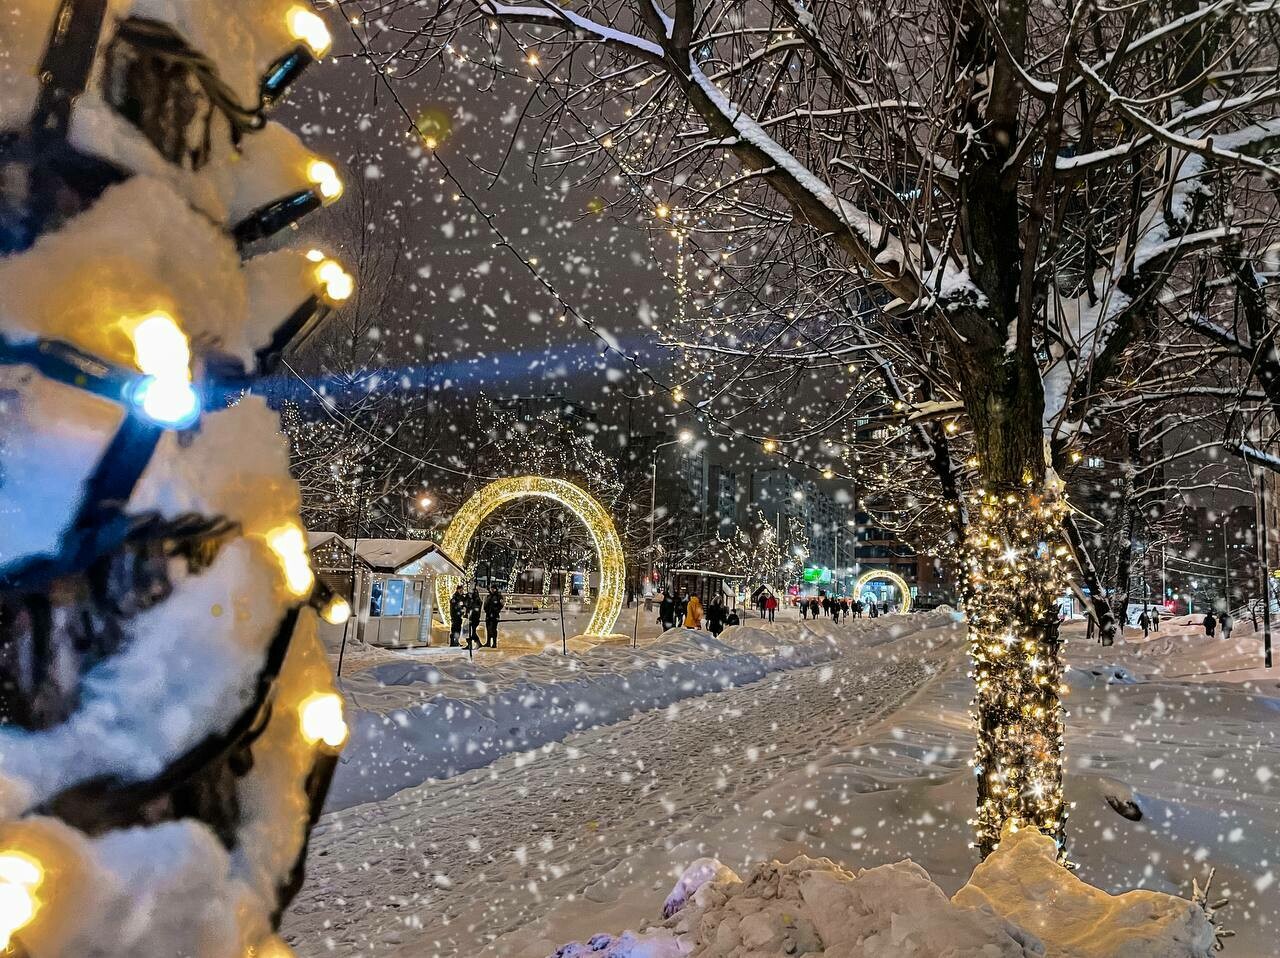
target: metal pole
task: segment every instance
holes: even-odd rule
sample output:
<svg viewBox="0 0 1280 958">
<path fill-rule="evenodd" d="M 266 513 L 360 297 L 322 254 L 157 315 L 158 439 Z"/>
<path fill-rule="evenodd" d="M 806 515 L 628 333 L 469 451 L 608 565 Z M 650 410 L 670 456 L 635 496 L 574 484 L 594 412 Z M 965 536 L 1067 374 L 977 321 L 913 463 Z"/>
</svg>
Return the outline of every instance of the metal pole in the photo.
<svg viewBox="0 0 1280 958">
<path fill-rule="evenodd" d="M 649 515 L 649 557 L 648 566 L 650 575 L 656 571 L 655 538 L 656 487 L 656 471 L 659 446 L 655 446 L 651 459 L 652 472 L 651 487 L 651 507 Z"/>
<path fill-rule="evenodd" d="M 1223 522 L 1224 571 L 1224 601 L 1227 613 L 1229 613 L 1231 608 L 1230 587 L 1229 552 L 1228 537 L 1228 518 L 1224 513 Z"/>
<path fill-rule="evenodd" d="M 363 470 L 357 482 L 357 508 L 353 524 L 354 539 L 352 543 L 350 577 L 352 598 L 351 602 L 353 613 L 345 624 L 335 676 L 340 678 L 342 670 L 348 633 L 348 629 L 356 629 L 362 603 L 357 591 L 357 556 L 360 533 L 359 521 L 363 511 L 363 497 L 364 491 Z"/>
<path fill-rule="evenodd" d="M 1273 663 L 1272 650 L 1270 574 L 1269 561 L 1269 536 L 1266 497 L 1266 476 L 1259 473 L 1257 490 L 1258 534 L 1261 583 L 1262 587 L 1264 636 L 1264 667 L 1270 669 Z"/>
<path fill-rule="evenodd" d="M 1165 546 L 1162 543 L 1161 552 L 1161 575 L 1162 579 L 1161 600 L 1162 607 L 1167 600 L 1168 596 L 1167 581 L 1167 562 L 1166 564 L 1167 555 Z"/>
<path fill-rule="evenodd" d="M 561 630 L 562 628 L 562 654 L 567 656 L 567 635 L 563 600 L 566 581 L 562 581 L 561 586 L 558 590 Z M 567 567 L 568 563 L 567 548 L 564 531 L 565 527 L 563 517 L 560 517 L 560 538 L 563 570 L 561 575 L 567 577 L 568 573 Z"/>
</svg>

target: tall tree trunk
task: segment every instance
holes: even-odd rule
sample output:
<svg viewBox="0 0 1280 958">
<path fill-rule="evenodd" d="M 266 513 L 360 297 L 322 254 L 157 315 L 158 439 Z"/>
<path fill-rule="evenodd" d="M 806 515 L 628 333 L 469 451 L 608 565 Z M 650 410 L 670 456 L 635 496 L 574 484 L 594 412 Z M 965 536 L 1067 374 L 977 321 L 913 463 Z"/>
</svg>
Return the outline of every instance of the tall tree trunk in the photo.
<svg viewBox="0 0 1280 958">
<path fill-rule="evenodd" d="M 966 405 L 972 420 L 982 486 L 969 495 L 965 549 L 966 593 L 975 694 L 972 713 L 978 730 L 974 762 L 977 791 L 976 845 L 984 858 L 996 848 L 1005 829 L 1036 827 L 1064 847 L 1066 814 L 1062 789 L 1063 714 L 1060 698 L 1062 669 L 1057 600 L 1064 588 L 1069 551 L 1061 539 L 1065 508 L 1057 482 L 1047 477 L 1042 426 L 1043 392 L 1035 362 L 1005 353 L 1000 361 L 973 364 L 966 372 Z"/>
</svg>

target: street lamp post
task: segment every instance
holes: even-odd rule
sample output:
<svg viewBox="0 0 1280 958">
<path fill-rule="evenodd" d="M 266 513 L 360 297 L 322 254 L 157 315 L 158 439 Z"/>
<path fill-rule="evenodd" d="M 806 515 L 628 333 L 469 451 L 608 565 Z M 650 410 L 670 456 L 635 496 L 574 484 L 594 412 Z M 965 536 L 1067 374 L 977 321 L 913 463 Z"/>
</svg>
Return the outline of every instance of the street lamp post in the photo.
<svg viewBox="0 0 1280 958">
<path fill-rule="evenodd" d="M 655 540 L 656 483 L 658 453 L 664 447 L 677 444 L 686 445 L 692 440 L 692 434 L 686 430 L 682 430 L 675 439 L 655 445 L 651 455 L 651 507 L 649 515 L 649 551 L 650 571 L 656 571 L 654 554 Z"/>
</svg>

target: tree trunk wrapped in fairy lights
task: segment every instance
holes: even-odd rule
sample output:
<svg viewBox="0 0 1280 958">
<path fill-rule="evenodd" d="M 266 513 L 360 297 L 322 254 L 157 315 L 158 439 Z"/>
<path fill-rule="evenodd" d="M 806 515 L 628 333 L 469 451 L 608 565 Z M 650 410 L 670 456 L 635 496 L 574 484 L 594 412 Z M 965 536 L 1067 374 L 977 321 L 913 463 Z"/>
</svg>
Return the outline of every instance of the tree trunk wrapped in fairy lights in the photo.
<svg viewBox="0 0 1280 958">
<path fill-rule="evenodd" d="M 301 881 L 307 839 L 347 732 L 311 607 L 338 621 L 349 610 L 315 583 L 278 419 L 250 390 L 288 347 L 352 292 L 352 277 L 322 252 L 255 246 L 342 192 L 335 169 L 265 115 L 306 66 L 327 52 L 329 35 L 321 18 L 295 0 L 15 0 L 0 15 L 0 428 L 0 951 L 25 958 L 80 956 L 240 958 L 289 954 L 274 928 Z"/>
<path fill-rule="evenodd" d="M 1041 494 L 1028 487 L 978 491 L 971 497 L 963 556 L 975 693 L 972 717 L 979 733 L 973 762 L 978 792 L 976 843 L 984 858 L 998 845 L 1003 828 L 1034 827 L 1054 838 L 1060 850 L 1064 847 L 1066 814 L 1062 790 L 1064 727 L 1060 697 L 1063 666 L 1058 628 L 1058 598 L 1066 587 L 1068 550 L 1061 542 L 1061 520 L 1066 507 L 1051 479 Z"/>
</svg>

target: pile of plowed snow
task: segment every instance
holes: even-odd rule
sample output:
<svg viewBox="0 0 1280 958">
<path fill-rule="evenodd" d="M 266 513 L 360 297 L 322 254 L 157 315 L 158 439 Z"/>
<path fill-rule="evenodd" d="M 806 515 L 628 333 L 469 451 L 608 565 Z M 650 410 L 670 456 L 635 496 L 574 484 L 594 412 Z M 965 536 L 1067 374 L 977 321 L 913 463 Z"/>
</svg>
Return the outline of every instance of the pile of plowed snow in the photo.
<svg viewBox="0 0 1280 958">
<path fill-rule="evenodd" d="M 615 936 L 603 934 L 559 948 L 552 958 L 681 958 L 695 953 L 700 958 L 784 958 L 796 955 L 860 958 L 1208 958 L 1214 947 L 1215 931 L 1204 908 L 1185 899 L 1141 889 L 1114 896 L 1086 884 L 1056 862 L 1053 840 L 1031 830 L 1006 835 L 999 849 L 975 869 L 968 883 L 949 899 L 920 866 L 906 860 L 853 873 L 826 860 L 800 857 L 787 864 L 772 862 L 757 866 L 745 881 L 714 859 L 702 859 L 690 865 L 667 899 L 663 923 Z"/>
</svg>

